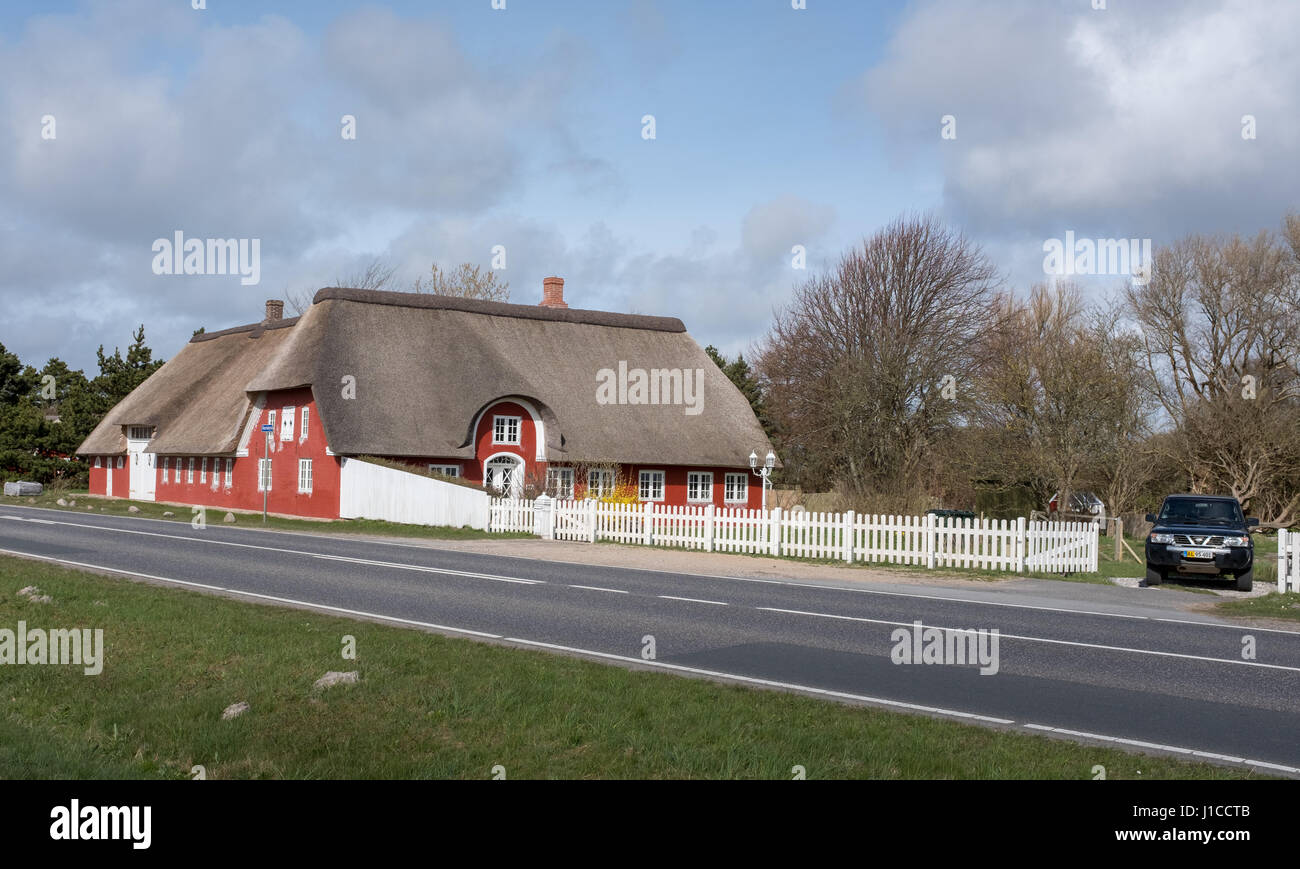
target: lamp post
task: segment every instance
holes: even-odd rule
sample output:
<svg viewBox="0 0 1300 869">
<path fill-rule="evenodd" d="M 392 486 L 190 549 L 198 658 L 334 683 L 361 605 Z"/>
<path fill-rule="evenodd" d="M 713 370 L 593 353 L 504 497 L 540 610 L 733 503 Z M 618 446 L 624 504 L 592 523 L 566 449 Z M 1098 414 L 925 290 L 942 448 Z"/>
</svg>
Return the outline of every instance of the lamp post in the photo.
<svg viewBox="0 0 1300 869">
<path fill-rule="evenodd" d="M 750 472 L 762 478 L 763 491 L 762 496 L 762 509 L 766 512 L 766 493 L 770 483 L 770 476 L 775 465 L 776 457 L 770 449 L 765 458 L 763 467 L 758 468 L 758 455 L 752 451 L 749 457 Z"/>
</svg>

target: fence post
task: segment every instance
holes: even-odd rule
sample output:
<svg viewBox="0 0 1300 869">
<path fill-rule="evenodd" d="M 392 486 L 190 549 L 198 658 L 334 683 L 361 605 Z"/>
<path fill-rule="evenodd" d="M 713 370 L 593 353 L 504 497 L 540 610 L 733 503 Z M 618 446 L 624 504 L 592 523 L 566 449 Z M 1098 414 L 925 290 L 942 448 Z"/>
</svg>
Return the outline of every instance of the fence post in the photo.
<svg viewBox="0 0 1300 869">
<path fill-rule="evenodd" d="M 543 493 L 534 501 L 533 522 L 533 532 L 536 536 L 546 539 L 554 539 L 554 516 L 552 499 Z"/>
<path fill-rule="evenodd" d="M 1287 592 L 1289 560 L 1287 556 L 1287 547 L 1289 540 L 1289 535 L 1287 529 L 1278 529 L 1278 558 L 1277 562 L 1278 592 L 1282 593 Z"/>
<path fill-rule="evenodd" d="M 711 503 L 705 507 L 705 551 L 712 552 L 714 548 L 715 510 L 715 506 Z"/>
<path fill-rule="evenodd" d="M 925 533 L 925 541 L 926 567 L 929 569 L 935 569 L 935 515 L 932 513 L 926 513 L 924 525 Z"/>
<path fill-rule="evenodd" d="M 843 549 L 843 558 L 846 563 L 852 563 L 854 556 L 854 537 L 855 511 L 849 510 L 844 514 L 843 523 L 843 537 L 842 541 Z"/>
<path fill-rule="evenodd" d="M 643 543 L 648 546 L 652 544 L 652 534 L 653 502 L 647 501 L 644 505 L 643 528 Z"/>
<path fill-rule="evenodd" d="M 1026 567 L 1027 551 L 1028 547 L 1026 518 L 1022 516 L 1017 518 L 1016 551 L 1016 572 L 1024 572 Z"/>
<path fill-rule="evenodd" d="M 781 508 L 777 507 L 772 509 L 769 515 L 769 554 L 776 556 L 780 555 L 781 548 L 780 544 L 781 522 Z"/>
<path fill-rule="evenodd" d="M 594 499 L 587 499 L 587 526 L 589 542 L 594 543 L 597 541 L 597 523 L 598 519 L 597 512 L 597 501 Z"/>
<path fill-rule="evenodd" d="M 1115 517 L 1113 521 L 1114 535 L 1114 560 L 1118 562 L 1122 561 L 1123 555 L 1123 522 L 1121 518 Z"/>
</svg>

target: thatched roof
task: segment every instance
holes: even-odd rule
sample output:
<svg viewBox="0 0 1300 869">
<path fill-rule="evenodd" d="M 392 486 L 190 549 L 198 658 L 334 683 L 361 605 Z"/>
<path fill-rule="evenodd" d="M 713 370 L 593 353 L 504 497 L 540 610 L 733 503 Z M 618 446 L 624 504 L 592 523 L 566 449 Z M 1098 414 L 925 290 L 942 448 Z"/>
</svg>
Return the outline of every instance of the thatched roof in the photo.
<svg viewBox="0 0 1300 869">
<path fill-rule="evenodd" d="M 269 358 L 291 333 L 297 317 L 268 324 L 256 324 L 198 335 L 130 394 L 110 410 L 77 450 L 81 455 L 120 454 L 127 450 L 123 426 L 142 425 L 155 426 L 158 433 L 149 446 L 151 452 L 163 454 L 232 455 L 238 448 L 240 435 L 253 404 L 246 383 L 267 365 Z"/>
<path fill-rule="evenodd" d="M 743 466 L 751 449 L 765 454 L 769 445 L 746 400 L 675 319 L 489 302 L 439 296 L 330 288 L 319 291 L 310 309 L 289 329 L 222 332 L 199 336 L 109 415 L 117 424 L 142 423 L 143 408 L 155 412 L 159 432 L 151 451 L 216 453 L 232 451 L 251 399 L 259 392 L 311 385 L 330 446 L 337 454 L 469 458 L 476 454 L 470 425 L 483 408 L 504 397 L 522 397 L 537 407 L 546 424 L 548 461 Z M 617 368 L 622 360 L 629 368 L 703 370 L 702 413 L 688 416 L 681 405 L 598 404 L 597 371 Z M 174 402 L 208 405 L 202 409 L 162 412 Z M 344 398 L 344 377 L 355 377 L 355 398 Z"/>
</svg>

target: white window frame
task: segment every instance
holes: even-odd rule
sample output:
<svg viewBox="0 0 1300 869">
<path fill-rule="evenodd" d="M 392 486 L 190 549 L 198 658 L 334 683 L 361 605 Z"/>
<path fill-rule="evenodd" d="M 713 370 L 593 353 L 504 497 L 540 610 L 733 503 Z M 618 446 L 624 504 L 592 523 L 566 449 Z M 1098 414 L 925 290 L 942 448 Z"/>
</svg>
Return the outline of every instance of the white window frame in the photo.
<svg viewBox="0 0 1300 869">
<path fill-rule="evenodd" d="M 120 470 L 124 468 L 124 457 L 118 455 L 116 463 L 116 469 Z"/>
<path fill-rule="evenodd" d="M 192 457 L 188 458 L 186 484 L 193 484 L 194 478 L 195 459 Z"/>
<path fill-rule="evenodd" d="M 428 464 L 428 471 L 438 473 L 446 476 L 459 478 L 461 476 L 461 469 L 459 465 L 439 464 Z"/>
<path fill-rule="evenodd" d="M 207 480 L 208 460 L 207 456 L 201 459 L 200 470 L 200 484 L 206 484 Z"/>
<path fill-rule="evenodd" d="M 687 475 L 687 503 L 712 503 L 713 497 L 713 472 L 689 471 Z M 694 498 L 691 493 L 693 486 L 698 489 Z M 703 492 L 698 490 L 707 485 L 707 490 Z"/>
<path fill-rule="evenodd" d="M 276 431 L 277 413 L 274 409 L 268 411 L 267 424 L 272 426 L 271 432 Z"/>
<path fill-rule="evenodd" d="M 665 500 L 666 490 L 666 472 L 662 470 L 640 470 L 638 477 L 638 498 L 644 502 L 661 502 Z M 650 491 L 651 495 L 648 498 L 645 494 L 647 480 L 651 481 Z M 654 489 L 654 483 L 657 479 L 658 487 L 658 497 L 653 497 Z"/>
<path fill-rule="evenodd" d="M 726 473 L 724 480 L 724 502 L 731 504 L 748 503 L 748 492 L 749 474 L 741 473 Z M 731 495 L 733 483 L 735 483 L 740 494 L 737 498 Z"/>
<path fill-rule="evenodd" d="M 555 498 L 566 500 L 572 500 L 574 496 L 575 473 L 573 468 L 565 467 L 548 467 L 546 478 L 546 492 Z"/>
<path fill-rule="evenodd" d="M 164 457 L 161 462 L 161 483 L 168 483 L 169 479 L 169 458 Z"/>
<path fill-rule="evenodd" d="M 312 459 L 308 458 L 300 458 L 298 462 L 298 494 L 311 494 L 313 485 L 313 476 Z"/>
<path fill-rule="evenodd" d="M 310 408 L 304 405 L 301 409 L 301 417 L 299 438 L 299 442 L 302 443 L 308 439 L 310 413 Z"/>
<path fill-rule="evenodd" d="M 507 415 L 493 415 L 492 445 L 522 445 L 522 417 Z M 502 439 L 501 432 L 504 432 L 504 437 L 509 438 L 513 424 L 513 439 Z"/>
<path fill-rule="evenodd" d="M 258 458 L 258 486 L 257 491 L 261 492 L 265 491 L 267 492 L 272 491 L 272 459 L 268 458 Z"/>
<path fill-rule="evenodd" d="M 282 408 L 279 438 L 281 442 L 294 440 L 296 416 L 296 408 L 293 406 L 286 406 Z"/>
<path fill-rule="evenodd" d="M 99 469 L 102 467 L 101 458 L 100 456 L 95 456 L 94 464 L 94 468 Z"/>
<path fill-rule="evenodd" d="M 224 487 L 228 489 L 232 488 L 233 482 L 233 458 L 225 458 L 225 472 Z"/>
<path fill-rule="evenodd" d="M 616 487 L 614 470 L 608 469 L 589 469 L 587 475 L 587 495 L 598 499 L 614 493 Z"/>
</svg>

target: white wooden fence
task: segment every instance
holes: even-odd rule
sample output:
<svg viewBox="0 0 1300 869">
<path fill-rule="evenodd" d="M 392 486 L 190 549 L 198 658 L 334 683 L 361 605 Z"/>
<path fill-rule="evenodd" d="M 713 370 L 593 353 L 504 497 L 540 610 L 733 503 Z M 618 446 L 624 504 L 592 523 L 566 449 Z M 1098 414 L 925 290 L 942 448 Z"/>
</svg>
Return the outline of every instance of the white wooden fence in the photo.
<svg viewBox="0 0 1300 869">
<path fill-rule="evenodd" d="M 340 480 L 340 518 L 362 518 L 414 524 L 456 527 L 467 526 L 485 531 L 489 513 L 487 508 L 489 497 L 486 492 L 438 480 L 416 473 L 398 470 L 352 458 L 341 459 Z"/>
<path fill-rule="evenodd" d="M 1278 592 L 1296 591 L 1300 593 L 1300 532 L 1282 529 L 1278 530 L 1278 557 L 1277 564 Z"/>
<path fill-rule="evenodd" d="M 932 516 L 891 516 L 844 513 L 785 512 L 778 508 L 768 511 L 708 506 L 671 506 L 648 503 L 612 504 L 590 500 L 568 501 L 545 498 L 534 501 L 491 499 L 489 530 L 530 532 L 546 538 L 594 542 L 600 540 L 724 552 L 777 555 L 861 563 L 910 564 L 929 568 L 958 567 L 1019 572 L 1095 572 L 1098 568 L 1098 530 L 1092 522 L 953 519 Z"/>
</svg>

